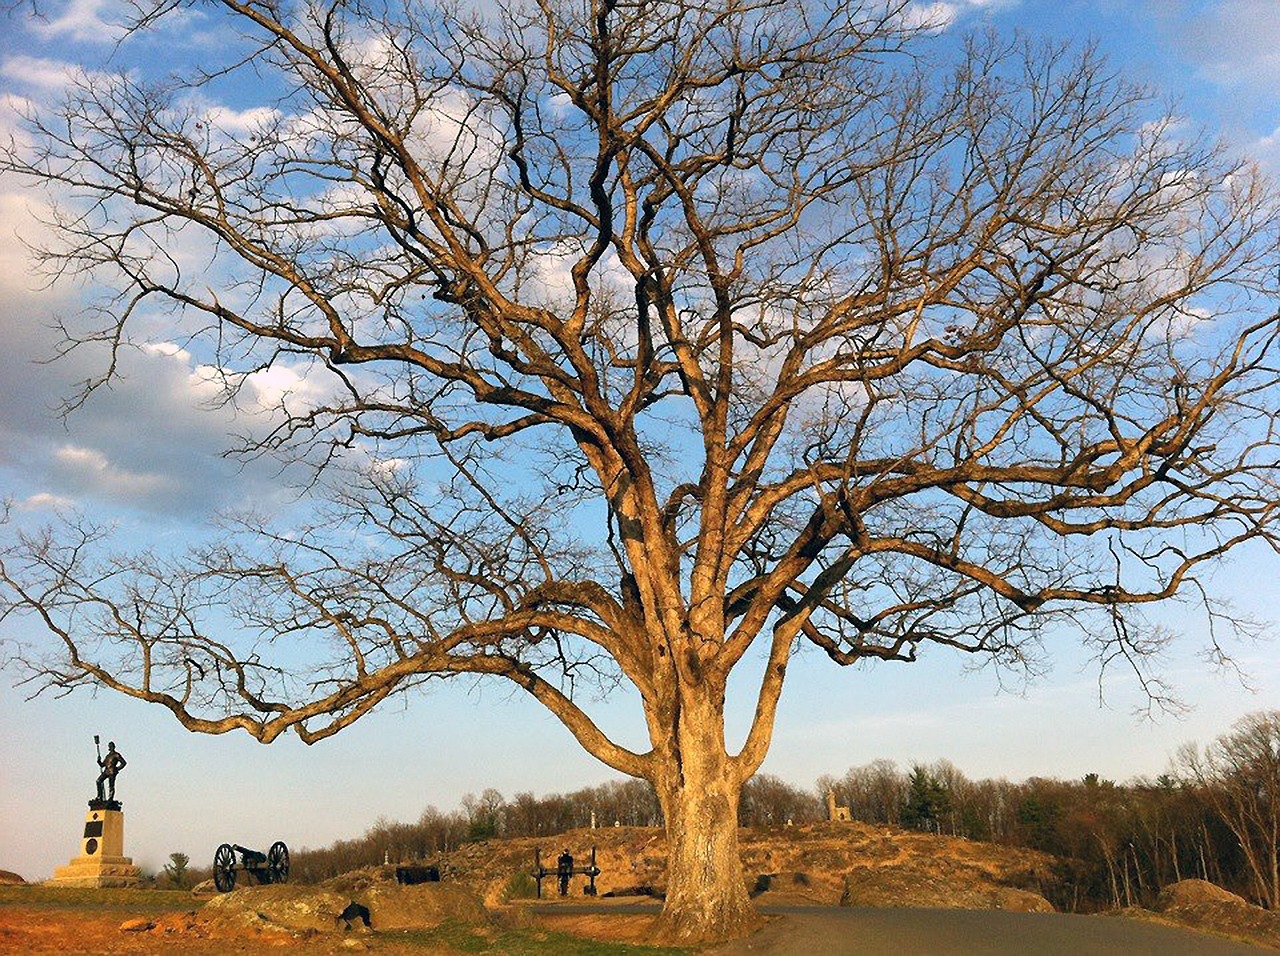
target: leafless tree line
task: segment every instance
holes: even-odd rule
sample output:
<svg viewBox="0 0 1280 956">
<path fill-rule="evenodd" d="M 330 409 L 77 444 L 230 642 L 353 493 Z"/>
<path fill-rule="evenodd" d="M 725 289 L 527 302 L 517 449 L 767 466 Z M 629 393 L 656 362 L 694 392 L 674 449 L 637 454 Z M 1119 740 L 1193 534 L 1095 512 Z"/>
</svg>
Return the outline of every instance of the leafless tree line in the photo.
<svg viewBox="0 0 1280 956">
<path fill-rule="evenodd" d="M 841 778 L 823 777 L 817 785 L 821 794 L 831 790 L 856 820 L 883 825 L 902 825 L 913 798 L 912 783 L 921 776 L 939 785 L 944 798 L 927 827 L 940 833 L 1039 849 L 1060 857 L 1058 885 L 1045 888 L 1061 907 L 1076 910 L 1110 906 L 1151 904 L 1162 887 L 1182 879 L 1199 878 L 1221 885 L 1260 905 L 1280 910 L 1280 711 L 1252 713 L 1204 748 L 1188 744 L 1174 757 L 1170 771 L 1151 780 L 1140 779 L 1121 784 L 1090 774 L 1077 782 L 1034 777 L 1019 784 L 1003 780 L 971 780 L 945 760 L 904 773 L 891 761 L 882 760 L 850 769 Z"/>
</svg>

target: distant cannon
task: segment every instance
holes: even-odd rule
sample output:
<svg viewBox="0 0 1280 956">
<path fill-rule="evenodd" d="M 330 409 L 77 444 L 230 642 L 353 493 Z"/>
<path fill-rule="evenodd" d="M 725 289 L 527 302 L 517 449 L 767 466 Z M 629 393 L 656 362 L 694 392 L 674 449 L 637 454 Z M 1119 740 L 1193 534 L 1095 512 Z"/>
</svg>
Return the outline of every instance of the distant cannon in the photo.
<svg viewBox="0 0 1280 956">
<path fill-rule="evenodd" d="M 229 892 L 235 888 L 237 871 L 251 874 L 260 885 L 287 882 L 290 864 L 288 848 L 283 841 L 275 841 L 265 853 L 235 844 L 221 844 L 215 852 L 213 866 L 215 885 L 220 892 Z M 238 864 L 236 857 L 237 852 L 241 856 Z"/>
<path fill-rule="evenodd" d="M 414 885 L 431 882 L 439 882 L 441 878 L 439 867 L 435 865 L 398 865 L 395 870 L 396 882 L 403 885 Z"/>
<path fill-rule="evenodd" d="M 545 867 L 542 863 L 539 848 L 534 849 L 534 867 L 531 874 L 537 882 L 537 898 L 542 898 L 542 880 L 551 876 L 557 877 L 561 897 L 567 895 L 569 882 L 572 876 L 579 875 L 588 876 L 588 884 L 582 888 L 585 896 L 597 896 L 595 880 L 601 872 L 596 862 L 596 847 L 592 846 L 590 853 L 590 863 L 586 866 L 575 866 L 571 855 L 566 850 L 557 861 L 557 865 L 553 868 Z"/>
</svg>

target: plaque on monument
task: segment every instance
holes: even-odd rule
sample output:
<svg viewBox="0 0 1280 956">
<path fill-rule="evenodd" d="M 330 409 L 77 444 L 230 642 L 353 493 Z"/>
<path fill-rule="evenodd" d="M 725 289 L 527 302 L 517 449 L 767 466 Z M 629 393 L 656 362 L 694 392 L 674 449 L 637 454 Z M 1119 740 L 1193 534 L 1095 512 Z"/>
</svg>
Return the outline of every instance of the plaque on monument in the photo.
<svg viewBox="0 0 1280 956">
<path fill-rule="evenodd" d="M 100 738 L 95 734 L 95 745 L 99 745 L 98 764 L 100 771 L 96 785 L 96 797 L 89 801 L 89 809 L 81 836 L 81 852 L 65 866 L 56 868 L 52 879 L 46 881 L 46 885 L 74 887 L 132 887 L 140 883 L 140 871 L 124 853 L 124 816 L 121 803 L 115 799 L 115 777 L 127 763 L 112 741 L 105 756 L 100 752 Z"/>
</svg>

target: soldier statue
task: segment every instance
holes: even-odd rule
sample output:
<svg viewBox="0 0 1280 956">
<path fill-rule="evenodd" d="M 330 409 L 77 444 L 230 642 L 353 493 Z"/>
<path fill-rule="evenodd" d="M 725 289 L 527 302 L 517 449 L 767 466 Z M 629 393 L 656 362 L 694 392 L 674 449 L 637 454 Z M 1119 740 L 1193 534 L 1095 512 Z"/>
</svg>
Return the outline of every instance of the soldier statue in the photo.
<svg viewBox="0 0 1280 956">
<path fill-rule="evenodd" d="M 566 847 L 558 859 L 557 864 L 557 868 L 559 895 L 563 897 L 568 894 L 569 885 L 573 870 L 574 859 Z"/>
<path fill-rule="evenodd" d="M 125 767 L 127 762 L 123 756 L 116 748 L 114 741 L 108 743 L 108 752 L 103 756 L 99 750 L 98 763 L 101 771 L 96 781 L 97 797 L 98 802 L 115 802 L 115 783 L 117 774 Z M 107 786 L 107 794 L 104 796 L 104 782 Z M 95 735 L 95 744 L 99 740 Z"/>
</svg>

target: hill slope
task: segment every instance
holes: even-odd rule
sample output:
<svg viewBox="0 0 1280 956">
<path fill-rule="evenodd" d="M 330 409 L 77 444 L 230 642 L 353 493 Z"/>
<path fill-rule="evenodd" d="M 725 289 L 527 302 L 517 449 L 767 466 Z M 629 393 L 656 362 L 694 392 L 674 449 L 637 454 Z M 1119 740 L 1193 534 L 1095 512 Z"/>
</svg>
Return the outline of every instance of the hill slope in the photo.
<svg viewBox="0 0 1280 956">
<path fill-rule="evenodd" d="M 798 826 L 742 830 L 740 840 L 748 889 L 762 901 L 881 906 L 891 905 L 954 908 L 1045 908 L 1048 904 L 1034 897 L 1053 884 L 1052 856 L 1030 850 L 854 823 L 821 823 Z M 440 860 L 446 877 L 470 884 L 492 903 L 499 900 L 514 876 L 532 870 L 535 848 L 539 849 L 544 867 L 552 868 L 562 849 L 569 849 L 578 865 L 584 865 L 594 845 L 601 874 L 595 882 L 600 895 L 662 894 L 665 882 L 666 844 L 660 829 L 621 827 L 577 830 L 544 838 L 518 838 L 465 845 Z M 571 893 L 580 898 L 585 879 L 574 877 Z M 544 895 L 556 893 L 553 877 L 543 883 Z"/>
</svg>

